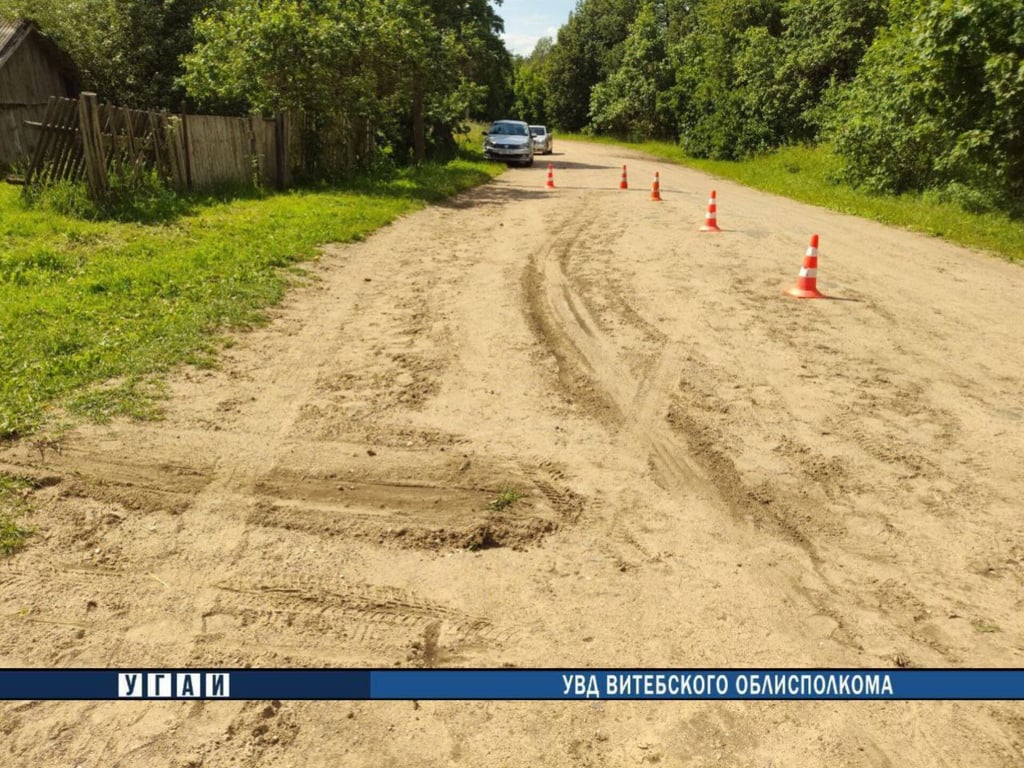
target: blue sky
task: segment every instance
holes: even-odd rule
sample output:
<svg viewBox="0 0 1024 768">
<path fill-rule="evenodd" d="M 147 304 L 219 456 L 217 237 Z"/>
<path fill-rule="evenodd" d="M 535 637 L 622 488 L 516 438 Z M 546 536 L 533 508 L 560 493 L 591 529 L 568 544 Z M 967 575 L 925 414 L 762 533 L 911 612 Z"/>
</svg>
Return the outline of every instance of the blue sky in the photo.
<svg viewBox="0 0 1024 768">
<path fill-rule="evenodd" d="M 538 39 L 545 36 L 555 37 L 559 28 L 567 21 L 570 13 L 576 8 L 577 0 L 504 0 L 500 6 L 495 5 L 498 15 L 504 19 L 505 25 L 504 39 L 509 50 L 513 53 L 527 55 L 532 51 Z"/>
</svg>

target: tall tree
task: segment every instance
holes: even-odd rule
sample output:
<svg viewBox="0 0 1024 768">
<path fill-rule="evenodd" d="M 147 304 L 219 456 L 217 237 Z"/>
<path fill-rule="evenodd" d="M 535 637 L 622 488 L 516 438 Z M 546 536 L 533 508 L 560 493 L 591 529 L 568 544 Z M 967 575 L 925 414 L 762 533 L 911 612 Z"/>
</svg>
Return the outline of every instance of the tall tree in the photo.
<svg viewBox="0 0 1024 768">
<path fill-rule="evenodd" d="M 887 23 L 889 0 L 787 0 L 783 8 L 783 52 L 772 68 L 772 79 L 776 86 L 773 90 L 774 130 L 778 143 L 816 140 L 831 109 L 835 89 L 852 80 L 862 59 L 878 32 Z"/>
<path fill-rule="evenodd" d="M 630 25 L 629 34 L 624 43 L 622 61 L 619 67 L 604 80 L 593 87 L 590 99 L 590 123 L 596 131 L 643 138 L 674 138 L 677 134 L 675 117 L 672 107 L 672 92 L 675 74 L 667 59 L 669 20 L 666 0 L 644 0 L 636 18 Z"/>
<path fill-rule="evenodd" d="M 568 130 L 579 130 L 586 126 L 589 120 L 591 89 L 618 69 L 622 59 L 623 45 L 640 5 L 640 0 L 581 0 L 568 21 L 558 32 L 557 43 L 551 55 L 548 76 L 546 112 L 559 127 Z"/>
<path fill-rule="evenodd" d="M 835 150 L 843 157 L 848 179 L 871 188 L 895 192 L 933 188 L 945 189 L 971 207 L 986 208 L 994 201 L 1015 210 L 1024 209 L 1024 79 L 1024 17 L 1019 0 L 895 0 L 892 25 L 873 42 L 853 83 L 845 90 L 834 119 Z"/>
<path fill-rule="evenodd" d="M 193 22 L 200 14 L 217 6 L 221 0 L 67 0 L 0 0 L 0 18 L 31 18 L 73 58 L 83 74 L 86 87 L 97 91 L 101 97 L 129 106 L 176 108 L 185 93 L 178 81 L 183 70 L 179 59 L 194 47 Z"/>
<path fill-rule="evenodd" d="M 452 127 L 486 97 L 494 74 L 509 57 L 498 37 L 502 25 L 488 0 L 366 0 L 360 3 L 331 0 L 232 0 L 216 12 L 203 17 L 195 26 L 199 43 L 185 59 L 188 93 L 207 103 L 243 99 L 259 110 L 302 109 L 314 127 L 339 123 L 373 126 L 380 144 L 400 160 L 423 161 L 431 151 L 453 151 Z"/>
<path fill-rule="evenodd" d="M 672 50 L 680 91 L 685 97 L 680 100 L 681 143 L 687 151 L 697 156 L 735 158 L 771 145 L 771 133 L 758 112 L 758 101 L 764 96 L 760 87 L 769 76 L 771 64 L 781 51 L 778 41 L 782 28 L 782 0 L 701 0 L 686 20 L 684 37 Z"/>
<path fill-rule="evenodd" d="M 681 120 L 681 144 L 694 155 L 732 159 L 792 142 L 815 140 L 821 130 L 823 115 L 830 108 L 833 89 L 851 78 L 877 30 L 885 22 L 887 0 L 700 0 L 686 19 L 686 26 L 678 43 L 671 47 L 679 84 L 677 101 Z"/>
<path fill-rule="evenodd" d="M 515 98 L 511 112 L 512 116 L 533 123 L 545 124 L 550 121 L 546 108 L 549 58 L 555 42 L 549 37 L 542 37 L 536 44 L 529 57 L 517 57 L 514 63 L 514 92 Z"/>
<path fill-rule="evenodd" d="M 298 108 L 313 115 L 331 112 L 336 107 L 358 113 L 369 108 L 368 99 L 364 98 L 364 30 L 376 26 L 362 6 L 321 1 L 305 2 L 301 0 L 240 0 L 198 20 L 195 29 L 199 44 L 185 58 L 186 75 L 184 81 L 190 94 L 207 105 L 244 100 L 255 110 L 269 112 Z"/>
<path fill-rule="evenodd" d="M 217 6 L 220 0 L 114 0 L 115 13 L 119 24 L 117 31 L 119 41 L 117 54 L 111 64 L 114 69 L 109 78 L 109 87 L 117 90 L 122 101 L 141 108 L 162 107 L 176 108 L 185 96 L 185 90 L 179 81 L 183 71 L 180 59 L 194 47 L 193 21 L 204 12 Z"/>
</svg>

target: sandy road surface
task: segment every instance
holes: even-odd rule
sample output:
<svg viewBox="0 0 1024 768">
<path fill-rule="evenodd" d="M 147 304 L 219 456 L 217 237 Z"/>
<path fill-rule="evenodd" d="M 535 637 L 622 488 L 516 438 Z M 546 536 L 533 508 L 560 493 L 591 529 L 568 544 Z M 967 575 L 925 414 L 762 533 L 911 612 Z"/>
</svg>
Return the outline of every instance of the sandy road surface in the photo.
<svg viewBox="0 0 1024 768">
<path fill-rule="evenodd" d="M 556 190 L 544 190 L 545 167 L 514 171 L 450 203 L 407 217 L 361 244 L 327 248 L 310 282 L 294 290 L 268 327 L 239 337 L 218 371 L 188 371 L 176 379 L 166 421 L 81 429 L 68 438 L 61 455 L 20 444 L 0 452 L 0 465 L 48 479 L 32 523 L 42 534 L 25 553 L 0 563 L 0 663 L 4 666 L 1024 666 L 1024 269 L 905 232 L 783 200 L 607 147 L 562 143 L 554 157 Z M 603 703 L 300 703 L 145 704 L 36 702 L 0 704 L 0 764 L 16 766 L 625 766 L 1019 766 L 1024 764 L 1024 708 L 998 703 L 785 704 Z M 820 288 L 840 301 L 796 301 L 780 295 L 794 280 L 810 233 L 821 233 Z M 721 234 L 697 233 L 710 187 L 718 189 Z M 506 487 L 523 499 L 499 513 L 487 506 Z M 648 201 L 649 179 L 660 169 L 664 202 Z M 616 189 L 624 161 L 635 189 Z"/>
</svg>

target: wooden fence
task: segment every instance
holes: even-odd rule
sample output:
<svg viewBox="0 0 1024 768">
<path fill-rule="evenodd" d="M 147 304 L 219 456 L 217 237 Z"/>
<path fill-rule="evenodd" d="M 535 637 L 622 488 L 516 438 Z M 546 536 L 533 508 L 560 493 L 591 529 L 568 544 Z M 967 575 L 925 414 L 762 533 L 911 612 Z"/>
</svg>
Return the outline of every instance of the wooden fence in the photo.
<svg viewBox="0 0 1024 768">
<path fill-rule="evenodd" d="M 78 99 L 51 98 L 41 121 L 27 123 L 40 131 L 25 178 L 25 184 L 44 185 L 62 180 L 86 180 L 90 196 L 98 201 L 108 194 L 112 174 L 132 176 L 152 168 L 178 191 L 203 189 L 223 185 L 263 185 L 282 189 L 291 185 L 293 173 L 292 157 L 295 144 L 291 118 L 286 114 L 275 118 L 202 116 L 136 110 L 99 104 L 95 94 L 85 93 Z"/>
<path fill-rule="evenodd" d="M 344 115 L 336 114 L 315 124 L 301 113 L 294 115 L 289 114 L 292 131 L 289 150 L 296 162 L 295 167 L 300 168 L 308 175 L 315 178 L 336 178 L 343 177 L 354 169 L 363 167 L 375 156 L 377 149 L 374 126 L 367 120 L 349 120 Z"/>
<path fill-rule="evenodd" d="M 27 123 L 39 122 L 43 119 L 47 108 L 45 104 L 0 104 L 0 170 L 9 167 L 23 170 L 25 163 L 31 156 L 36 137 L 25 127 Z"/>
</svg>

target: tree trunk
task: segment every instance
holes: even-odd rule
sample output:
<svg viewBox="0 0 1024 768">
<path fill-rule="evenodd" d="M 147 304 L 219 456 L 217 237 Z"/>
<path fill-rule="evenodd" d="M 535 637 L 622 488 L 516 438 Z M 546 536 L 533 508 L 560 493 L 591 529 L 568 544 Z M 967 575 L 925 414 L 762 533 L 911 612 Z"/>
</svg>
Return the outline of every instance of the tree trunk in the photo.
<svg viewBox="0 0 1024 768">
<path fill-rule="evenodd" d="M 426 158 L 426 139 L 423 94 L 422 83 L 417 75 L 413 88 L 413 144 L 414 162 L 418 164 L 424 162 Z"/>
</svg>

